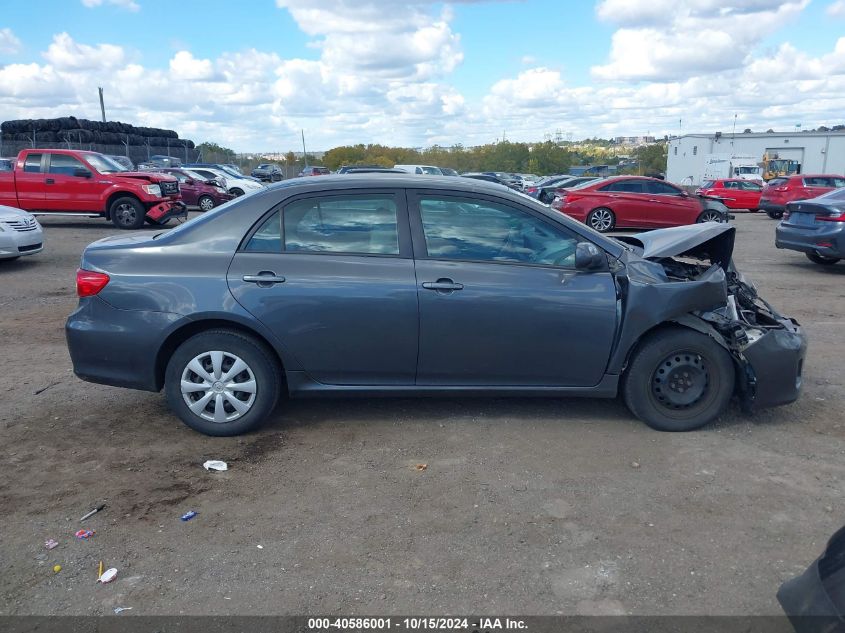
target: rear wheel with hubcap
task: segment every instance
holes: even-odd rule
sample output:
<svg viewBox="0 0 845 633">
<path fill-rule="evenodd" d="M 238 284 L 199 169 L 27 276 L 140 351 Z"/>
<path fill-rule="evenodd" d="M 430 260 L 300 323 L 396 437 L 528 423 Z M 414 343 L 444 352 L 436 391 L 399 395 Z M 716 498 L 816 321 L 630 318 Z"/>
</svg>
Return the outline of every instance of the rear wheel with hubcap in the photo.
<svg viewBox="0 0 845 633">
<path fill-rule="evenodd" d="M 781 219 L 783 215 L 783 211 L 777 211 L 769 210 L 768 209 L 767 214 L 771 219 Z"/>
<path fill-rule="evenodd" d="M 241 434 L 258 426 L 272 411 L 279 397 L 282 377 L 279 365 L 265 346 L 248 336 L 230 330 L 213 330 L 195 335 L 180 345 L 169 360 L 165 375 L 165 391 L 169 406 L 188 426 L 204 434 L 215 436 L 229 436 Z"/>
<path fill-rule="evenodd" d="M 597 208 L 590 212 L 586 219 L 586 224 L 592 228 L 600 232 L 606 232 L 613 229 L 615 225 L 615 217 L 612 211 L 606 208 Z"/>
<path fill-rule="evenodd" d="M 622 392 L 628 408 L 649 426 L 661 431 L 687 431 L 696 429 L 715 419 L 727 406 L 733 393 L 735 372 L 732 360 L 728 352 L 709 337 L 698 332 L 682 328 L 657 330 L 640 342 L 630 361 L 623 380 Z"/>
</svg>

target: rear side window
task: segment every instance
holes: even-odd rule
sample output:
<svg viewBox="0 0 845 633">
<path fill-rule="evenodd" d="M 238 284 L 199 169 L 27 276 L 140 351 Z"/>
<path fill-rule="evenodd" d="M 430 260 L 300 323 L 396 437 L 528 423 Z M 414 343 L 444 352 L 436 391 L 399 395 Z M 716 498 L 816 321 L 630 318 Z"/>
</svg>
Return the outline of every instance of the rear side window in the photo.
<svg viewBox="0 0 845 633">
<path fill-rule="evenodd" d="M 281 212 L 277 211 L 268 218 L 259 228 L 248 241 L 243 250 L 251 252 L 281 252 Z"/>
<path fill-rule="evenodd" d="M 331 196 L 304 199 L 295 202 L 284 208 L 283 221 L 284 250 L 290 252 L 341 253 L 360 254 L 399 255 L 399 245 L 397 214 L 397 206 L 392 195 L 365 195 Z"/>
<path fill-rule="evenodd" d="M 845 186 L 845 179 L 841 178 L 827 177 L 805 177 L 804 182 L 806 186 L 826 187 L 835 188 Z"/>
<path fill-rule="evenodd" d="M 741 189 L 749 191 L 754 191 L 758 192 L 761 191 L 761 187 L 759 184 L 749 181 L 742 181 L 739 183 Z"/>
<path fill-rule="evenodd" d="M 609 192 L 644 193 L 643 181 L 635 181 L 620 181 L 612 183 L 601 188 L 600 191 Z"/>
<path fill-rule="evenodd" d="M 28 154 L 24 166 L 24 172 L 37 173 L 41 171 L 41 164 L 42 154 Z"/>
<path fill-rule="evenodd" d="M 780 186 L 785 184 L 789 181 L 788 180 L 787 178 L 774 178 L 770 180 L 766 183 L 766 184 L 772 187 Z"/>
</svg>

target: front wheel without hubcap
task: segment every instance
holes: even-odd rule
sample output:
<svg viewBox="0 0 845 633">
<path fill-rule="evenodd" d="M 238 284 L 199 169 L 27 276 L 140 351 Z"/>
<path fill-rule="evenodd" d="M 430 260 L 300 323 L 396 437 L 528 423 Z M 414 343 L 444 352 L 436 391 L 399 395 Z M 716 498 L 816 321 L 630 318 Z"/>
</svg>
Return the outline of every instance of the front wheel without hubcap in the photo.
<svg viewBox="0 0 845 633">
<path fill-rule="evenodd" d="M 701 427 L 716 418 L 726 407 L 733 393 L 734 383 L 734 369 L 732 360 L 728 352 L 709 337 L 692 330 L 673 328 L 656 331 L 640 342 L 630 361 L 623 380 L 623 395 L 628 408 L 649 426 L 661 431 L 688 431 Z"/>
<path fill-rule="evenodd" d="M 278 365 L 267 349 L 252 338 L 227 330 L 215 330 L 195 335 L 179 346 L 167 365 L 165 377 L 165 390 L 169 406 L 188 426 L 204 434 L 218 436 L 238 435 L 254 428 L 261 423 L 274 408 L 280 392 L 281 376 Z"/>
<path fill-rule="evenodd" d="M 612 229 L 615 224 L 615 216 L 611 210 L 606 208 L 598 208 L 589 213 L 586 220 L 586 224 L 592 228 L 600 232 L 606 232 Z"/>
</svg>

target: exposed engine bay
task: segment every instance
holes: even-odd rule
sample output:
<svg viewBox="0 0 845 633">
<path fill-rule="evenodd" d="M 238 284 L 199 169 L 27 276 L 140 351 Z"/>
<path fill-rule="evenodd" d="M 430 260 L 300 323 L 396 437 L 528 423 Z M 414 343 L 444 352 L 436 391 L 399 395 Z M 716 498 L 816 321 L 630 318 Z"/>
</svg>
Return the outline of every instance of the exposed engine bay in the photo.
<svg viewBox="0 0 845 633">
<path fill-rule="evenodd" d="M 694 329 L 710 336 L 730 353 L 737 367 L 737 391 L 746 410 L 787 403 L 796 400 L 800 388 L 806 340 L 797 321 L 779 314 L 735 268 L 731 260 L 735 234 L 735 228 L 725 224 L 708 223 L 662 230 L 616 238 L 643 259 L 622 256 L 624 264 L 615 272 L 623 306 L 623 324 L 621 338 L 638 336 L 649 328 L 664 322 L 670 322 Z M 649 325 L 637 334 L 631 320 Z"/>
</svg>

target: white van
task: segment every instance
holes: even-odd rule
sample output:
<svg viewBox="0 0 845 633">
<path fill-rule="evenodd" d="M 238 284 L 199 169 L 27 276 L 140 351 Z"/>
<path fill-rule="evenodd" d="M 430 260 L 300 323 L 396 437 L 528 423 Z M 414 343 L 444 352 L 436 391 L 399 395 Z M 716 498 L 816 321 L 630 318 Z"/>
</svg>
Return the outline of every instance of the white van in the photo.
<svg viewBox="0 0 845 633">
<path fill-rule="evenodd" d="M 400 165 L 394 165 L 394 169 L 398 169 L 413 174 L 436 175 L 443 175 L 442 171 L 437 166 L 417 165 Z"/>
</svg>

